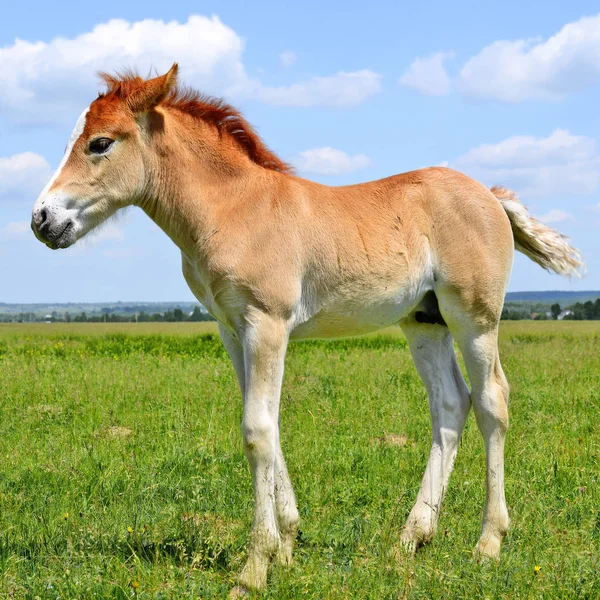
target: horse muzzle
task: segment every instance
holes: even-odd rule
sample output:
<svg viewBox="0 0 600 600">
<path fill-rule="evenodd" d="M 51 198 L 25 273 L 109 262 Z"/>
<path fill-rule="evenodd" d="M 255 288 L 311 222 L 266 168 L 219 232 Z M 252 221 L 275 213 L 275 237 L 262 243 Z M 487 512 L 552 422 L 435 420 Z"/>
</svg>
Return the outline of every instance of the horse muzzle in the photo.
<svg viewBox="0 0 600 600">
<path fill-rule="evenodd" d="M 62 219 L 58 218 L 43 207 L 35 208 L 32 214 L 31 227 L 37 239 L 52 249 L 66 248 L 76 241 L 74 234 L 74 222 L 70 218 Z"/>
</svg>

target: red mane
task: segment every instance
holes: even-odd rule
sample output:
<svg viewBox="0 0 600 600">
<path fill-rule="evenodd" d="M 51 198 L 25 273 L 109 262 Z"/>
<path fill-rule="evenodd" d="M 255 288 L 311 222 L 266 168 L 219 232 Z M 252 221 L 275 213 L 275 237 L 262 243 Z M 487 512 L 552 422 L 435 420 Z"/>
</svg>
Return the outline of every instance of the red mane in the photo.
<svg viewBox="0 0 600 600">
<path fill-rule="evenodd" d="M 228 135 L 236 141 L 240 149 L 244 151 L 251 160 L 264 168 L 285 173 L 293 173 L 293 168 L 282 160 L 268 148 L 254 129 L 237 110 L 222 99 L 204 95 L 190 88 L 176 86 L 160 104 L 169 107 L 174 108 L 201 120 L 215 127 L 221 135 Z M 144 79 L 134 72 L 128 71 L 121 74 L 112 75 L 100 72 L 100 78 L 109 86 L 105 96 L 111 95 L 124 100 L 134 91 L 139 88 L 145 83 Z"/>
</svg>

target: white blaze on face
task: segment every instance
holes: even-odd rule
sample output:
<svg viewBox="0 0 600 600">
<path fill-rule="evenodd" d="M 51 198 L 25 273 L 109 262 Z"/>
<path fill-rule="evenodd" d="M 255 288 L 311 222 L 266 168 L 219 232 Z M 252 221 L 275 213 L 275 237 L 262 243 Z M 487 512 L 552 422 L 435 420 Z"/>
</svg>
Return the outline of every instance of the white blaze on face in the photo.
<svg viewBox="0 0 600 600">
<path fill-rule="evenodd" d="M 32 227 L 38 239 L 55 248 L 64 248 L 70 246 L 81 236 L 85 229 L 85 224 L 81 222 L 80 212 L 73 204 L 73 199 L 61 189 L 51 189 L 60 175 L 71 155 L 75 144 L 84 131 L 89 106 L 80 116 L 71 135 L 61 163 L 39 196 L 34 206 L 32 216 Z"/>
<path fill-rule="evenodd" d="M 70 156 L 74 145 L 83 132 L 85 126 L 87 114 L 90 109 L 89 105 L 80 115 L 72 132 L 70 137 L 61 162 L 51 178 L 39 196 L 36 203 L 36 207 L 42 202 L 44 201 L 46 195 L 62 171 L 63 168 Z"/>
</svg>

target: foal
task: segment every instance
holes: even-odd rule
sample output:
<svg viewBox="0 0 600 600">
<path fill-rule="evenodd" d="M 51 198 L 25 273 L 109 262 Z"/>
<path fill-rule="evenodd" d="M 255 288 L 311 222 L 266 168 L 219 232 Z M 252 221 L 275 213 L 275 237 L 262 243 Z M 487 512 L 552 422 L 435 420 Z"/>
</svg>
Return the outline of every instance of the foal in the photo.
<svg viewBox="0 0 600 600">
<path fill-rule="evenodd" d="M 582 266 L 580 255 L 560 233 L 534 220 L 508 189 L 486 187 L 446 167 L 423 169 L 364 184 L 332 188 L 293 176 L 290 167 L 269 151 L 243 117 L 226 103 L 176 88 L 177 64 L 167 74 L 146 81 L 134 75 L 103 76 L 108 88 L 80 115 L 62 162 L 35 204 L 31 225 L 37 237 L 52 249 L 68 247 L 124 206 L 139 205 L 181 249 L 183 273 L 193 293 L 219 323 L 221 337 L 235 369 L 244 400 L 243 445 L 252 471 L 255 507 L 251 549 L 234 594 L 265 587 L 270 560 L 290 563 L 298 521 L 295 497 L 279 443 L 278 412 L 288 339 L 351 336 L 399 323 L 405 333 L 415 364 L 429 394 L 433 438 L 430 456 L 417 498 L 402 532 L 402 542 L 411 551 L 431 539 L 471 403 L 486 446 L 487 490 L 481 535 L 475 552 L 496 558 L 509 523 L 504 493 L 504 442 L 508 424 L 508 386 L 498 357 L 498 326 L 515 247 L 543 267 L 564 275 L 576 275 Z M 455 358 L 453 339 L 462 351 L 471 384 L 469 391 Z"/>
</svg>

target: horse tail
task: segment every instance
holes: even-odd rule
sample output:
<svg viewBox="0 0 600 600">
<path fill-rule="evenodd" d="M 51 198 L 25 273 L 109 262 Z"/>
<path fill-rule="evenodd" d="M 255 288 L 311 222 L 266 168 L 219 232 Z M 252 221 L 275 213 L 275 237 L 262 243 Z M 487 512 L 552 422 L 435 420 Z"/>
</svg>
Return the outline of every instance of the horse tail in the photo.
<svg viewBox="0 0 600 600">
<path fill-rule="evenodd" d="M 503 207 L 510 221 L 516 249 L 524 254 L 548 271 L 553 271 L 560 275 L 582 277 L 585 271 L 581 252 L 569 244 L 567 236 L 552 228 L 545 225 L 530 215 L 527 209 L 518 199 L 515 193 L 502 187 L 494 186 L 491 191 Z"/>
</svg>

